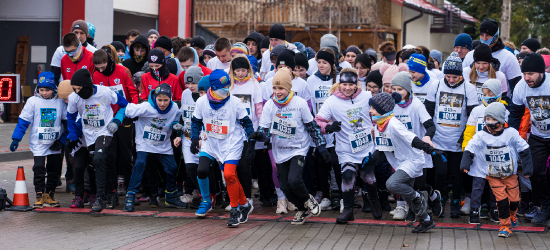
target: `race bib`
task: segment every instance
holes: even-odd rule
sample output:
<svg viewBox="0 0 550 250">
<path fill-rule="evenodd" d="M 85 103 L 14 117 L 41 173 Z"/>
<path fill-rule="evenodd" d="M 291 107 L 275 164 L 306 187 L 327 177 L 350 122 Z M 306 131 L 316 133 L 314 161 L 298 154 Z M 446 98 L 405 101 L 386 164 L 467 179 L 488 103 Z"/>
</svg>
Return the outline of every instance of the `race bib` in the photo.
<svg viewBox="0 0 550 250">
<path fill-rule="evenodd" d="M 60 134 L 61 128 L 62 127 L 38 127 L 38 140 L 40 144 L 50 144 L 58 138 Z"/>
<path fill-rule="evenodd" d="M 483 83 L 477 82 L 476 81 L 475 85 L 478 98 L 478 102 L 480 102 L 481 103 L 483 98 L 483 94 L 482 89 Z"/>
<path fill-rule="evenodd" d="M 485 126 L 485 118 L 483 117 L 478 117 L 476 123 L 476 132 L 482 131 Z"/>
<path fill-rule="evenodd" d="M 394 151 L 394 146 L 390 137 L 390 136 L 385 133 L 382 133 L 377 130 L 378 129 L 374 129 L 375 135 L 375 142 L 377 146 L 379 151 Z"/>
<path fill-rule="evenodd" d="M 404 124 L 407 129 L 408 130 L 412 132 L 413 131 L 411 119 L 408 115 L 402 115 L 396 116 L 398 115 L 394 116 L 399 120 L 400 120 L 402 124 Z"/>
<path fill-rule="evenodd" d="M 167 132 L 162 132 L 162 130 L 148 126 L 145 126 L 144 129 L 143 134 L 143 138 L 145 142 L 151 145 L 159 145 L 164 142 L 167 136 Z"/>
<path fill-rule="evenodd" d="M 349 136 L 349 140 L 352 152 L 353 153 L 359 152 L 364 150 L 369 147 L 372 143 L 372 138 L 371 133 L 367 130 L 366 130 L 351 134 Z"/>
<path fill-rule="evenodd" d="M 117 84 L 119 85 L 109 86 L 109 90 L 110 89 L 114 92 L 126 98 L 125 93 L 123 89 L 123 86 L 121 84 Z"/>
<path fill-rule="evenodd" d="M 489 176 L 497 178 L 507 177 L 513 174 L 514 170 L 513 162 L 510 154 L 510 150 L 507 146 L 497 147 L 492 147 L 488 146 L 488 147 L 482 150 L 485 156 L 485 161 L 489 168 Z"/>
<path fill-rule="evenodd" d="M 460 94 L 444 92 L 440 92 L 438 112 L 438 124 L 456 127 L 460 127 L 462 116 L 462 107 L 464 99 L 464 95 Z"/>
<path fill-rule="evenodd" d="M 196 106 L 192 105 L 182 104 L 182 109 L 181 107 L 182 113 L 182 119 L 184 122 L 185 128 L 188 130 L 192 129 L 191 128 L 191 121 L 195 107 Z"/>
<path fill-rule="evenodd" d="M 294 139 L 296 136 L 296 131 L 297 125 L 296 121 L 288 119 L 283 119 L 275 116 L 273 119 L 271 129 L 271 133 L 274 134 L 278 135 L 283 138 L 290 139 Z"/>
<path fill-rule="evenodd" d="M 234 94 L 234 96 L 238 97 L 241 101 L 241 104 L 244 106 L 247 111 L 247 112 L 250 117 L 252 110 L 252 106 L 251 95 L 238 94 Z"/>
<path fill-rule="evenodd" d="M 532 126 L 536 127 L 537 130 L 542 133 L 550 133 L 550 96 L 528 96 L 526 98 L 527 102 L 531 115 L 530 119 L 532 123 Z"/>
<path fill-rule="evenodd" d="M 229 121 L 225 120 L 218 120 L 210 118 L 205 119 L 206 136 L 218 139 L 226 139 L 228 135 L 229 127 Z"/>
<path fill-rule="evenodd" d="M 330 95 L 329 92 L 329 91 L 331 87 L 329 86 L 321 85 L 323 86 L 315 86 L 314 94 L 315 96 L 315 100 L 317 111 L 317 113 L 320 109 L 322 105 Z"/>
<path fill-rule="evenodd" d="M 413 95 L 417 98 L 418 98 L 423 104 L 426 99 L 427 94 L 421 93 L 413 93 Z"/>
<path fill-rule="evenodd" d="M 91 115 L 89 114 L 83 117 L 83 124 L 86 128 L 94 130 L 99 130 L 104 126 L 105 126 L 104 116 L 102 115 Z"/>
</svg>

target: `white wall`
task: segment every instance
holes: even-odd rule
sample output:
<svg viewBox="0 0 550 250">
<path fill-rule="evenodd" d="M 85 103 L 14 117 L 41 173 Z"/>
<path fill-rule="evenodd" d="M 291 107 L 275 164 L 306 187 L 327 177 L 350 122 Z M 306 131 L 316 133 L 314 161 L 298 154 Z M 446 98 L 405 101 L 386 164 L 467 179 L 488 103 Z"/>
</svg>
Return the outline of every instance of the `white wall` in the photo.
<svg viewBox="0 0 550 250">
<path fill-rule="evenodd" d="M 187 18 L 186 13 L 187 9 L 186 6 L 187 0 L 179 0 L 178 13 L 178 36 L 184 38 L 186 37 L 185 32 L 186 34 L 186 18 Z"/>
<path fill-rule="evenodd" d="M 153 18 L 124 13 L 116 11 L 114 13 L 114 23 L 112 23 L 113 29 L 113 35 L 121 35 L 126 36 L 128 31 L 131 29 L 137 29 L 141 34 L 146 35 L 149 29 L 156 29 L 156 18 Z"/>
<path fill-rule="evenodd" d="M 0 21 L 60 21 L 60 0 L 0 0 Z"/>
<path fill-rule="evenodd" d="M 429 48 L 431 47 L 430 41 L 431 35 L 430 37 L 431 19 L 431 15 L 425 14 L 420 18 L 415 20 L 407 24 L 407 28 L 406 41 L 403 42 L 403 45 L 410 44 L 417 46 L 419 45 L 423 45 Z M 421 12 L 413 10 L 409 8 L 403 8 L 403 16 L 402 21 L 403 23 L 408 20 L 420 14 Z"/>
<path fill-rule="evenodd" d="M 110 44 L 113 40 L 113 23 L 114 17 L 113 4 L 113 0 L 103 0 L 99 1 L 93 0 L 86 0 L 85 5 L 85 21 L 92 23 L 95 27 L 95 35 L 94 39 L 97 44 L 99 48 L 106 44 Z"/>
<path fill-rule="evenodd" d="M 430 47 L 427 47 L 431 50 L 436 49 L 443 53 L 443 60 L 450 55 L 450 54 L 453 50 L 454 40 L 456 38 L 457 34 L 449 33 L 432 33 L 431 36 L 431 42 Z"/>
<path fill-rule="evenodd" d="M 116 10 L 125 12 L 130 13 L 144 14 L 151 16 L 158 16 L 159 12 L 159 0 L 112 0 L 113 4 L 110 5 Z"/>
</svg>

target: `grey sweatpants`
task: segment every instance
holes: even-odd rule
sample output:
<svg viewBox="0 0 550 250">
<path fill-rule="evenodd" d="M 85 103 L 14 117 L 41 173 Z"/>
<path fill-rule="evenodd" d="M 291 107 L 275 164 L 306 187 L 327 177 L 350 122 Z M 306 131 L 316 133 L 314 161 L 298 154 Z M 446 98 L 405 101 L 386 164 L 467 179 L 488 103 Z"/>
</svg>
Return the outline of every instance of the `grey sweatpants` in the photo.
<svg viewBox="0 0 550 250">
<path fill-rule="evenodd" d="M 412 208 L 412 201 L 416 196 L 416 192 L 413 187 L 414 187 L 414 183 L 415 179 L 410 177 L 407 173 L 402 170 L 397 170 L 394 174 L 390 176 L 386 183 L 387 188 L 390 192 L 401 196 L 407 203 Z M 424 220 L 427 216 L 427 212 L 421 215 L 417 215 L 419 219 Z"/>
</svg>

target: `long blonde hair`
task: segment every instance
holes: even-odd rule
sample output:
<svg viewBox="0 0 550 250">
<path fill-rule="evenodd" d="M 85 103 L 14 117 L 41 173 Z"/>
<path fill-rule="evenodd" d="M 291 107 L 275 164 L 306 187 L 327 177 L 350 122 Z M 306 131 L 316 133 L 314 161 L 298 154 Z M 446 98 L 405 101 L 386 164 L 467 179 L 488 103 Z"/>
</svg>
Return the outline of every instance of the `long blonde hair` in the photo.
<svg viewBox="0 0 550 250">
<path fill-rule="evenodd" d="M 475 61 L 474 64 L 471 69 L 471 71 L 469 75 L 470 83 L 475 84 L 479 76 L 478 77 L 477 71 L 475 67 Z M 488 78 L 496 79 L 496 72 L 495 70 L 489 62 L 489 66 L 488 71 L 489 71 Z"/>
<path fill-rule="evenodd" d="M 115 48 L 113 48 L 115 47 L 109 44 L 106 44 L 101 47 L 101 49 L 104 49 L 109 48 L 111 57 L 112 57 L 115 63 L 115 64 L 119 64 L 120 62 Z"/>
<path fill-rule="evenodd" d="M 255 78 L 255 75 L 248 59 L 246 55 L 242 54 L 237 54 L 233 59 L 233 60 L 239 57 L 242 57 L 246 59 L 248 65 L 248 69 L 247 70 L 251 80 L 253 80 L 255 86 L 258 87 L 259 84 Z M 230 68 L 229 72 L 230 80 L 231 83 L 230 90 L 233 90 L 234 87 L 235 77 L 233 66 L 233 64 L 230 64 Z"/>
<path fill-rule="evenodd" d="M 329 91 L 329 94 L 332 94 L 336 89 L 340 89 L 340 82 L 338 82 L 334 84 L 333 85 Z M 340 73 L 341 74 L 345 72 L 352 72 L 358 75 L 358 73 L 356 69 L 352 68 L 345 68 L 341 70 Z M 356 84 L 358 89 L 360 89 L 362 88 L 358 80 Z"/>
</svg>

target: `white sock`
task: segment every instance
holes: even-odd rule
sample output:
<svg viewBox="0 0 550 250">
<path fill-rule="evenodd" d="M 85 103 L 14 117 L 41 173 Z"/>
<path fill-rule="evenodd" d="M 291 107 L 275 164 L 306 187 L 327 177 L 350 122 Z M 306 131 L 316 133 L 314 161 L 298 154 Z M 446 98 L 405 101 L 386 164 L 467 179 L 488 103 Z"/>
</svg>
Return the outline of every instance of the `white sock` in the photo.
<svg viewBox="0 0 550 250">
<path fill-rule="evenodd" d="M 434 201 L 437 197 L 437 193 L 434 192 L 430 198 L 431 201 Z"/>
<path fill-rule="evenodd" d="M 280 188 L 276 188 L 276 193 L 278 197 L 278 199 L 282 199 L 286 197 L 285 196 L 283 192 Z"/>
<path fill-rule="evenodd" d="M 423 220 L 426 221 L 430 221 L 431 219 L 430 215 L 426 215 L 428 216 Z"/>
<path fill-rule="evenodd" d="M 249 205 L 248 201 L 245 205 L 240 205 L 243 207 L 248 207 Z"/>
<path fill-rule="evenodd" d="M 397 206 L 405 207 L 406 205 L 406 201 L 402 201 L 398 200 L 397 202 Z"/>
<path fill-rule="evenodd" d="M 415 191 L 415 198 L 421 197 L 420 196 L 420 194 L 419 193 Z"/>
</svg>

